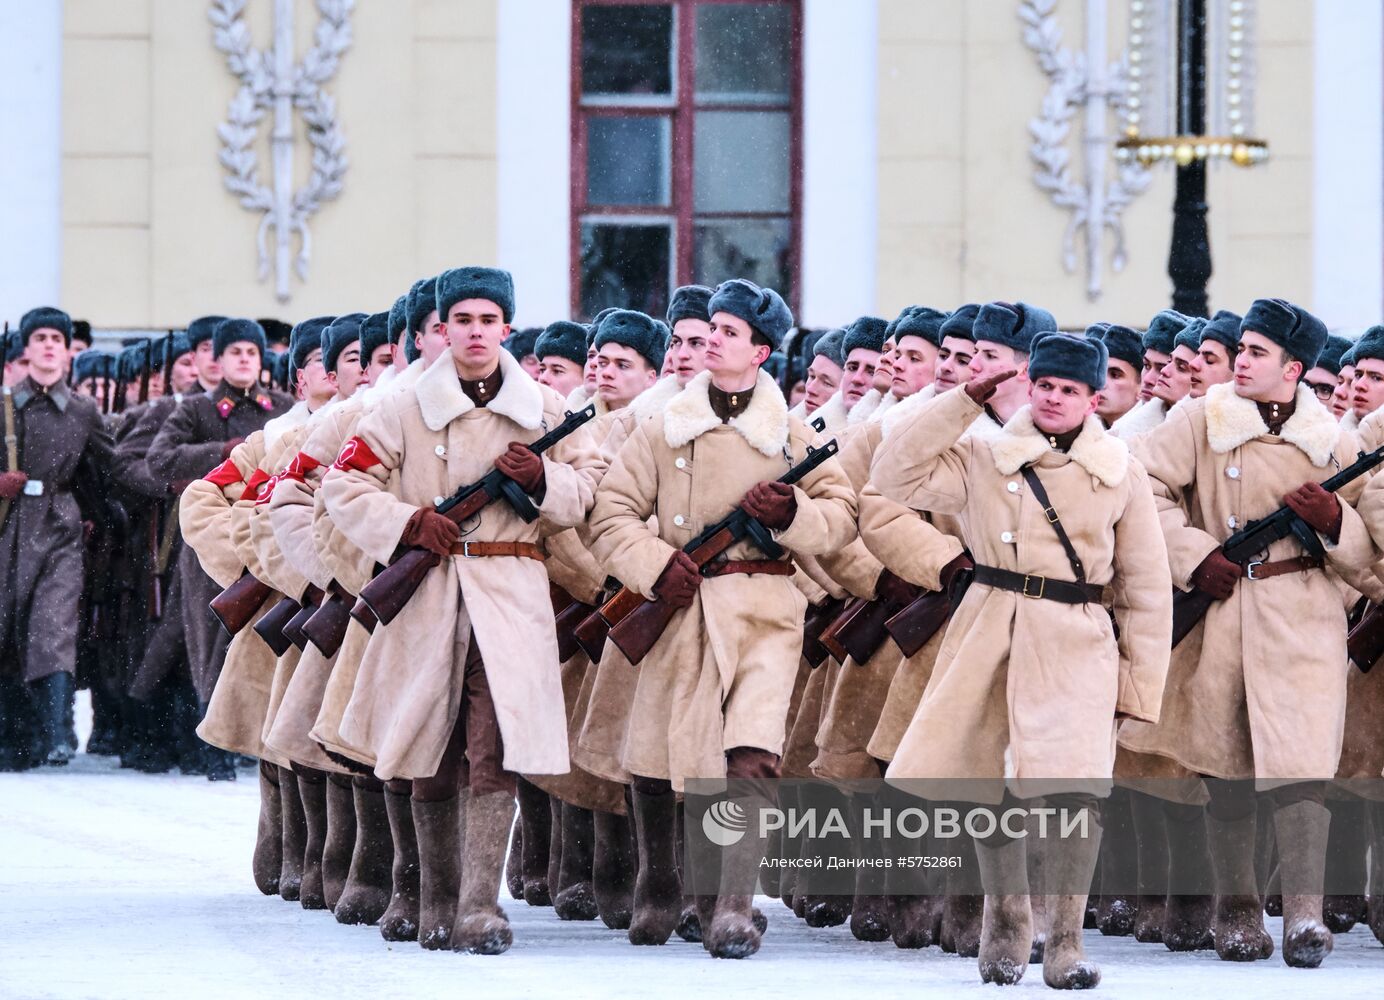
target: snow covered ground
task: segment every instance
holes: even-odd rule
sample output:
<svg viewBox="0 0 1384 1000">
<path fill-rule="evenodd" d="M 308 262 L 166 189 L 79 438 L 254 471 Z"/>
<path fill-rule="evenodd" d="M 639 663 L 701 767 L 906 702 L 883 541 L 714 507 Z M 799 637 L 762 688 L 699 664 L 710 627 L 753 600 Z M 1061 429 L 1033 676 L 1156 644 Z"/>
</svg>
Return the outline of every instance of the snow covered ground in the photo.
<svg viewBox="0 0 1384 1000">
<path fill-rule="evenodd" d="M 339 926 L 330 915 L 259 895 L 250 881 L 249 858 L 257 812 L 257 787 L 253 779 L 218 785 L 193 777 L 141 775 L 119 770 L 108 759 L 81 757 L 69 769 L 0 775 L 0 1000 L 216 998 L 387 998 L 409 996 L 616 998 L 753 996 L 756 1000 L 805 997 L 950 995 L 989 990 L 978 983 L 974 960 L 856 942 L 845 928 L 815 930 L 792 918 L 777 900 L 759 900 L 772 922 L 761 953 L 744 962 L 714 962 L 697 946 L 677 941 L 659 949 L 633 949 L 620 934 L 597 924 L 561 923 L 550 910 L 503 900 L 515 926 L 515 947 L 498 958 L 426 953 L 413 945 L 389 945 L 371 928 Z M 1087 931 L 1088 950 L 1103 966 L 1102 995 L 1112 997 L 1255 998 L 1376 996 L 1384 979 L 1384 950 L 1363 926 L 1336 938 L 1336 950 L 1321 971 L 1290 970 L 1278 958 L 1244 967 L 1222 964 L 1206 953 L 1188 956 Z M 1017 990 L 1031 996 L 1045 990 L 1036 965 Z"/>
</svg>

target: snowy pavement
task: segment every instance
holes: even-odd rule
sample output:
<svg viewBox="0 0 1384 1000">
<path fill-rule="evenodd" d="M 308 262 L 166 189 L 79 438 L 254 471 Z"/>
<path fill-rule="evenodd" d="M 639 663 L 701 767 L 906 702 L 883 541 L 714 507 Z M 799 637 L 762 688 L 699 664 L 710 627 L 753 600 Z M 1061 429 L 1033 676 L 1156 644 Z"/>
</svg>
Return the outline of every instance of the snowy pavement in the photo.
<svg viewBox="0 0 1384 1000">
<path fill-rule="evenodd" d="M 944 996 L 994 990 L 979 984 L 974 960 L 856 942 L 845 928 L 815 930 L 792 918 L 777 900 L 759 900 L 772 923 L 760 954 L 744 962 L 712 961 L 699 946 L 676 941 L 662 948 L 636 949 L 599 923 L 560 923 L 551 911 L 503 899 L 514 925 L 515 946 L 500 958 L 427 953 L 412 945 L 389 945 L 371 928 L 340 926 L 327 914 L 259 895 L 250 879 L 249 860 L 257 813 L 257 786 L 250 771 L 234 784 L 212 784 L 196 777 L 142 775 L 117 769 L 110 760 L 81 756 L 69 769 L 0 775 L 0 1000 L 216 998 L 385 998 L 411 996 L 618 998 L 751 996 L 756 998 Z M 1255 999 L 1377 995 L 1384 978 L 1384 950 L 1363 926 L 1336 938 L 1336 951 L 1319 971 L 1290 970 L 1277 958 L 1243 967 L 1220 963 L 1210 954 L 1183 955 L 1087 931 L 1087 950 L 1102 964 L 1104 997 L 1226 998 L 1233 991 Z M 1045 990 L 1036 965 L 1017 989 L 1030 996 Z M 1279 920 L 1269 926 L 1277 941 Z"/>
</svg>

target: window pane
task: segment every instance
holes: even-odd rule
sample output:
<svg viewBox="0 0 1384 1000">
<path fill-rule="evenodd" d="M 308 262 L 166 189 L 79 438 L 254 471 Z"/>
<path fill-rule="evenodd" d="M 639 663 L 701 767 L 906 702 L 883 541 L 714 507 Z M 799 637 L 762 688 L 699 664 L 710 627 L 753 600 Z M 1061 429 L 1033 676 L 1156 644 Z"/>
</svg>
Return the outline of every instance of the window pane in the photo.
<svg viewBox="0 0 1384 1000">
<path fill-rule="evenodd" d="M 788 112 L 744 111 L 707 111 L 696 114 L 694 134 L 694 205 L 697 212 L 788 212 L 790 197 L 790 116 Z"/>
<path fill-rule="evenodd" d="M 645 5 L 585 6 L 582 11 L 581 64 L 583 98 L 618 95 L 672 98 L 673 10 L 669 5 Z"/>
<path fill-rule="evenodd" d="M 790 268 L 791 228 L 788 219 L 738 219 L 734 220 L 699 220 L 694 224 L 693 281 L 713 287 L 723 281 L 735 278 L 747 278 L 759 285 L 771 287 L 791 302 L 793 292 Z"/>
<path fill-rule="evenodd" d="M 581 233 L 580 315 L 586 320 L 608 306 L 640 310 L 654 317 L 666 314 L 670 287 L 672 248 L 671 224 L 667 223 L 640 223 L 583 221 Z"/>
<path fill-rule="evenodd" d="M 700 4 L 696 17 L 695 96 L 699 102 L 712 101 L 728 103 L 786 101 L 790 96 L 792 12 L 786 4 L 738 4 Z"/>
<path fill-rule="evenodd" d="M 671 129 L 669 119 L 664 117 L 625 117 L 591 116 L 587 122 L 587 203 L 593 205 L 668 205 L 670 200 Z"/>
</svg>

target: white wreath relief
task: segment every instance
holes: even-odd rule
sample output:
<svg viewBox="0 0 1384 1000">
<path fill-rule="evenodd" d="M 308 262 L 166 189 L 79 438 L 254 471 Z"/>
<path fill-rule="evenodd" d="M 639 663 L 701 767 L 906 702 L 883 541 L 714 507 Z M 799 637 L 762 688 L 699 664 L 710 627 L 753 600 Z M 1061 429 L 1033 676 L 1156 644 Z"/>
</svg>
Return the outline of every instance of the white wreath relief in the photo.
<svg viewBox="0 0 1384 1000">
<path fill-rule="evenodd" d="M 311 253 L 311 238 L 307 223 L 324 202 L 338 197 L 348 164 L 342 132 L 336 120 L 335 99 L 322 89 L 337 71 L 340 58 L 352 42 L 349 17 L 356 0 L 315 0 L 319 18 L 313 44 L 301 61 L 292 63 L 290 79 L 280 80 L 275 76 L 274 53 L 254 48 L 243 15 L 247 0 L 212 0 L 209 15 L 214 28 L 213 45 L 226 56 L 228 67 L 241 84 L 229 105 L 226 122 L 217 128 L 223 147 L 218 158 L 226 172 L 224 184 L 246 210 L 263 214 L 257 232 L 259 281 L 270 275 L 269 230 L 275 230 L 276 293 L 281 302 L 290 299 L 288 264 L 291 236 L 296 233 L 300 244 L 292 265 L 301 281 L 306 279 Z M 307 127 L 307 139 L 312 149 L 311 174 L 305 186 L 296 192 L 291 191 L 292 122 L 277 119 L 291 115 L 290 107 L 298 111 Z M 276 158 L 273 188 L 262 183 L 255 143 L 265 111 L 275 111 L 274 154 Z M 292 45 L 292 24 L 275 24 L 276 44 Z"/>
<path fill-rule="evenodd" d="M 1095 100 L 1116 111 L 1122 107 L 1125 91 L 1122 84 L 1127 66 L 1123 57 L 1108 67 L 1105 86 L 1098 91 L 1092 88 L 1086 53 L 1061 48 L 1061 30 L 1053 13 L 1057 0 L 1021 0 L 1018 15 L 1024 23 L 1023 38 L 1051 83 L 1042 101 L 1039 117 L 1030 120 L 1030 156 L 1035 165 L 1034 181 L 1056 205 L 1071 213 L 1063 237 L 1063 265 L 1069 273 L 1077 268 L 1076 238 L 1079 231 L 1086 231 L 1087 296 L 1094 301 L 1101 295 L 1100 237 L 1107 228 L 1114 237 L 1110 266 L 1119 273 L 1127 262 L 1121 216 L 1125 207 L 1148 187 L 1152 176 L 1138 163 L 1118 166 L 1114 181 L 1106 188 L 1104 166 L 1110 150 L 1104 146 L 1097 152 L 1098 159 L 1088 159 L 1086 183 L 1074 179 L 1068 143 L 1073 115 Z"/>
</svg>

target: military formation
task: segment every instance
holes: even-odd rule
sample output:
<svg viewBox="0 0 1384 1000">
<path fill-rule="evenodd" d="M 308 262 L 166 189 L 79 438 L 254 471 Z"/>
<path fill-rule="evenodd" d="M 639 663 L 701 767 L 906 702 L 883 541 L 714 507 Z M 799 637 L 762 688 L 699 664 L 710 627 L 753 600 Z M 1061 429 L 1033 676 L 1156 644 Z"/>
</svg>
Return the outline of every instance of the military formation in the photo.
<svg viewBox="0 0 1384 1000">
<path fill-rule="evenodd" d="M 1082 950 L 1083 929 L 1232 960 L 1320 966 L 1338 933 L 1364 923 L 1384 943 L 1384 738 L 1384 610 L 1384 477 L 1375 476 L 1384 426 L 1384 326 L 1346 341 L 1303 308 L 1275 298 L 1205 319 L 1161 311 L 1143 331 L 1104 322 L 1074 335 L 1032 304 L 996 302 L 861 318 L 840 331 L 802 332 L 779 294 L 745 280 L 676 289 L 663 319 L 622 308 L 536 330 L 514 329 L 515 289 L 507 271 L 463 266 L 417 282 L 386 311 L 302 320 L 277 352 L 258 321 L 212 316 L 118 354 L 72 350 L 74 323 L 58 309 L 34 309 L 7 340 L 0 481 L 0 767 L 59 766 L 71 759 L 73 686 L 90 687 L 96 719 L 89 752 L 118 752 L 127 766 L 228 778 L 257 767 L 261 808 L 250 868 L 259 890 L 428 949 L 501 954 L 514 937 L 499 894 L 626 933 L 634 946 L 698 940 L 714 958 L 756 953 L 770 921 L 754 904 L 754 885 L 812 926 L 847 925 L 855 938 L 976 958 L 982 981 L 1015 984 L 1035 962 L 1051 988 L 1094 988 L 1101 972 Z M 684 796 L 709 779 L 744 813 L 828 803 L 849 816 L 857 864 L 853 894 L 816 885 L 800 838 L 753 824 L 719 855 L 717 881 L 692 887 L 684 864 Z M 1005 828 L 919 848 L 949 852 L 959 863 L 925 890 L 906 883 L 860 826 L 870 807 L 927 800 L 1061 810 L 1082 820 L 1085 837 L 1041 840 Z M 1265 913 L 1283 915 L 1282 940 L 1268 936 Z"/>
</svg>

